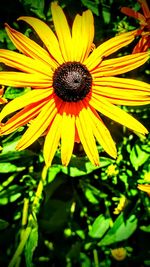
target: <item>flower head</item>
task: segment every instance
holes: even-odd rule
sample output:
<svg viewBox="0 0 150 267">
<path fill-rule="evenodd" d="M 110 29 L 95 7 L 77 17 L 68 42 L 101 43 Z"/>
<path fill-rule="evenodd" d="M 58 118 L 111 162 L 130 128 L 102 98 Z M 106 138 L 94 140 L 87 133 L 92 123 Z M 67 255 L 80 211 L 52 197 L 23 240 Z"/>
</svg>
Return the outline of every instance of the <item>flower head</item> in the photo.
<svg viewBox="0 0 150 267">
<path fill-rule="evenodd" d="M 147 4 L 146 0 L 138 0 L 138 1 L 141 6 L 143 14 L 139 12 L 137 12 L 132 9 L 127 7 L 123 7 L 121 8 L 121 12 L 128 16 L 132 17 L 138 20 L 140 24 L 140 30 L 138 31 L 138 35 L 141 35 L 141 37 L 139 41 L 135 47 L 134 48 L 133 53 L 142 52 L 147 51 L 148 48 L 150 48 L 150 10 Z"/>
<path fill-rule="evenodd" d="M 11 101 L 5 106 L 0 115 L 0 121 L 12 113 L 18 111 L 18 112 L 1 125 L 1 134 L 8 134 L 31 121 L 28 128 L 17 145 L 17 149 L 21 150 L 26 148 L 42 135 L 46 134 L 43 152 L 46 164 L 50 166 L 60 141 L 61 141 L 61 158 L 64 165 L 69 163 L 73 150 L 74 142 L 81 142 L 87 155 L 93 164 L 99 165 L 99 156 L 96 144 L 96 140 L 100 143 L 106 152 L 115 159 L 117 154 L 115 144 L 108 129 L 103 122 L 99 114 L 100 113 L 121 124 L 133 130 L 143 134 L 148 133 L 146 129 L 140 122 L 115 105 L 142 105 L 150 103 L 149 92 L 150 94 L 150 85 L 141 81 L 116 77 L 112 76 L 127 72 L 136 68 L 146 62 L 149 56 L 147 52 L 125 56 L 113 59 L 106 59 L 106 57 L 132 42 L 136 36 L 134 31 L 117 36 L 103 43 L 93 50 L 94 26 L 93 16 L 90 10 L 85 11 L 82 15 L 76 15 L 72 27 L 71 32 L 62 8 L 54 1 L 51 6 L 53 20 L 55 29 L 55 33 L 49 28 L 47 24 L 37 18 L 29 17 L 20 17 L 19 20 L 23 20 L 31 26 L 39 36 L 44 45 L 44 48 L 39 45 L 35 42 L 6 24 L 6 30 L 10 38 L 16 47 L 23 54 L 2 49 L 0 51 L 0 61 L 9 66 L 15 68 L 20 71 L 0 71 L 0 78 L 1 84 L 8 86 L 21 87 L 31 87 L 31 91 Z"/>
</svg>

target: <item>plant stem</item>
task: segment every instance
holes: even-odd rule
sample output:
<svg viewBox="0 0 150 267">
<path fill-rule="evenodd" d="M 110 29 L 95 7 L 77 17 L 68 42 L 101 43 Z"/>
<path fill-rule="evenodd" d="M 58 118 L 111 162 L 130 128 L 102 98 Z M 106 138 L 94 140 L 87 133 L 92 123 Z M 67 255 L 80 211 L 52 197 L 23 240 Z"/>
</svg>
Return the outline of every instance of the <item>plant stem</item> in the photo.
<svg viewBox="0 0 150 267">
<path fill-rule="evenodd" d="M 29 237 L 33 227 L 35 218 L 34 217 L 34 216 L 32 215 L 37 214 L 40 203 L 40 198 L 41 200 L 44 185 L 47 175 L 47 168 L 45 165 L 44 168 L 43 167 L 41 178 L 38 185 L 33 202 L 32 207 L 31 213 L 27 217 L 28 213 L 28 201 L 25 201 L 24 203 L 22 221 L 22 226 L 25 226 L 27 222 L 28 221 L 28 225 L 27 225 L 26 229 L 22 229 L 21 234 L 21 239 L 19 244 L 8 266 L 9 267 L 15 267 L 13 266 L 19 267 L 19 266 L 21 262 L 21 255 L 23 251 L 27 241 Z M 26 219 L 28 218 L 28 220 Z"/>
<path fill-rule="evenodd" d="M 99 267 L 99 263 L 98 254 L 96 249 L 93 250 L 94 262 L 94 267 Z"/>
</svg>

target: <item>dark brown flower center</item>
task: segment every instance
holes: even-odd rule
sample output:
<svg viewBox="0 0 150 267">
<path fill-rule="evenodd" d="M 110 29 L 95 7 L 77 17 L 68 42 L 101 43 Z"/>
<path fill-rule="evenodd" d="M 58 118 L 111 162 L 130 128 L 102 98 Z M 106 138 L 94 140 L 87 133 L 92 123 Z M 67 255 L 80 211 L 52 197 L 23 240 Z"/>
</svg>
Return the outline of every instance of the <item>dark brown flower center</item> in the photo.
<svg viewBox="0 0 150 267">
<path fill-rule="evenodd" d="M 64 63 L 57 68 L 54 73 L 53 78 L 53 85 L 54 91 L 58 97 L 67 102 L 76 102 L 85 98 L 85 97 L 89 92 L 91 88 L 92 84 L 92 77 L 86 66 L 78 62 L 66 62 L 68 63 Z"/>
</svg>

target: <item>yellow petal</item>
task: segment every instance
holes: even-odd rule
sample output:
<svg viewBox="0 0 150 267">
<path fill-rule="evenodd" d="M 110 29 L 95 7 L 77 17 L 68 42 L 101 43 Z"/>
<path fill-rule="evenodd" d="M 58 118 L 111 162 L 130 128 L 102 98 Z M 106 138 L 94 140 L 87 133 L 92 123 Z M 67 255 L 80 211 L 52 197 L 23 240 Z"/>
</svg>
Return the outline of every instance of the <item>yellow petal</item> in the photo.
<svg viewBox="0 0 150 267">
<path fill-rule="evenodd" d="M 125 33 L 124 33 L 114 37 L 105 42 L 97 47 L 84 62 L 84 63 L 90 71 L 100 64 L 103 58 L 108 56 L 115 52 L 121 48 L 127 45 L 133 41 L 135 37 L 135 32 L 137 31 L 133 31 Z"/>
<path fill-rule="evenodd" d="M 31 145 L 35 140 L 39 138 L 48 127 L 53 119 L 57 112 L 57 108 L 55 102 L 56 101 L 52 98 L 42 109 L 40 113 L 34 120 L 25 133 L 22 137 L 17 146 L 18 151 L 19 150 L 22 150 Z"/>
<path fill-rule="evenodd" d="M 144 134 L 148 133 L 147 129 L 137 120 L 127 113 L 121 109 L 116 106 L 112 104 L 103 97 L 95 94 L 94 92 L 91 99 L 89 99 L 89 104 L 101 113 L 113 120 L 125 126 L 134 131 Z"/>
<path fill-rule="evenodd" d="M 138 185 L 138 189 L 139 189 L 149 194 L 150 194 L 150 184 L 144 184 L 146 185 L 142 184 L 144 185 L 140 184 Z"/>
<path fill-rule="evenodd" d="M 29 24 L 35 31 L 43 42 L 49 52 L 53 57 L 59 64 L 63 63 L 63 60 L 59 46 L 58 40 L 57 39 L 55 35 L 47 24 L 40 20 L 36 18 L 32 17 L 25 17 L 23 16 L 18 19 L 18 20 L 22 20 Z"/>
<path fill-rule="evenodd" d="M 72 60 L 77 61 L 83 62 L 83 60 L 85 60 L 89 54 L 91 50 L 92 42 L 93 44 L 94 32 L 94 22 L 92 13 L 90 10 L 86 10 L 88 11 L 83 12 L 82 16 L 78 15 L 75 17 L 72 28 Z"/>
<path fill-rule="evenodd" d="M 45 139 L 44 147 L 43 151 L 46 165 L 47 165 L 48 168 L 51 164 L 56 151 L 60 140 L 61 135 L 62 123 L 62 115 L 59 113 L 58 112 L 55 118 L 54 118 Z"/>
<path fill-rule="evenodd" d="M 30 91 L 27 93 L 21 96 L 14 99 L 7 104 L 3 109 L 0 114 L 0 120 L 1 122 L 4 118 L 5 117 L 10 114 L 26 106 L 37 102 L 43 100 L 48 97 L 50 96 L 50 90 L 48 89 L 39 90 L 41 89 L 37 90 L 34 90 Z"/>
<path fill-rule="evenodd" d="M 100 66 L 99 66 L 91 72 L 92 75 L 95 80 L 96 77 L 111 76 L 122 74 L 132 70 L 144 64 L 149 58 L 149 53 L 147 52 L 144 53 L 138 53 L 125 56 L 113 59 L 111 59 L 105 60 L 101 62 Z"/>
<path fill-rule="evenodd" d="M 41 60 L 42 62 L 46 63 L 50 66 L 54 68 L 58 67 L 57 66 L 56 62 L 50 57 L 49 53 L 35 42 L 23 34 L 17 31 L 12 28 L 7 24 L 5 24 L 7 33 L 9 37 L 19 51 L 20 51 L 24 54 L 30 57 Z"/>
<path fill-rule="evenodd" d="M 16 68 L 24 72 L 31 73 L 37 73 L 45 75 L 52 78 L 53 73 L 49 66 L 48 65 L 43 63 L 43 61 L 37 59 L 33 59 L 19 53 L 12 51 L 1 49 L 0 50 L 0 62 L 1 62 L 11 67 Z"/>
<path fill-rule="evenodd" d="M 52 85 L 52 81 L 51 77 L 46 76 L 42 74 L 34 73 L 29 74 L 29 73 L 16 72 L 12 71 L 11 72 L 1 71 L 0 74 L 0 83 L 6 86 L 19 87 L 27 87 L 40 88 L 44 88 L 51 87 Z"/>
<path fill-rule="evenodd" d="M 111 103 L 122 105 L 142 105 L 149 104 L 150 102 L 150 85 L 147 83 L 140 81 L 131 79 L 114 77 L 102 77 L 100 78 L 95 78 L 94 81 L 92 88 L 93 93 L 106 97 L 108 98 Z"/>
<path fill-rule="evenodd" d="M 69 162 L 73 151 L 75 135 L 75 116 L 71 114 L 70 113 L 71 108 L 72 104 L 70 103 L 66 103 L 65 108 L 64 106 L 64 111 L 62 115 L 62 123 L 61 140 L 61 152 L 62 164 L 66 166 L 67 166 Z"/>
<path fill-rule="evenodd" d="M 111 136 L 109 131 L 105 125 L 102 120 L 97 113 L 92 107 L 88 107 L 87 110 L 91 119 L 91 127 L 94 135 L 100 144 L 108 154 L 114 158 L 116 158 L 117 154 L 116 147 L 114 142 Z"/>
<path fill-rule="evenodd" d="M 29 122 L 38 115 L 41 109 L 48 101 L 49 100 L 44 100 L 46 101 L 40 101 L 29 105 L 19 112 L 18 112 L 13 116 L 5 123 L 1 125 L 1 129 L 0 131 L 2 135 L 9 134 L 13 132 L 18 128 L 28 123 Z"/>
<path fill-rule="evenodd" d="M 52 16 L 56 32 L 59 42 L 60 47 L 63 57 L 65 61 L 69 61 L 71 60 L 71 56 L 72 52 L 71 53 L 72 48 L 72 44 L 71 35 L 68 23 L 64 13 L 61 7 L 59 6 L 58 6 L 57 2 L 52 2 L 51 6 Z"/>
<path fill-rule="evenodd" d="M 87 111 L 87 107 L 84 107 L 82 103 L 82 102 L 77 104 L 82 107 L 79 113 L 76 117 L 76 125 L 81 142 L 85 151 L 87 155 L 90 160 L 94 165 L 99 166 L 99 157 L 95 140 L 92 129 L 92 126 L 90 122 L 91 121 L 89 115 Z"/>
</svg>

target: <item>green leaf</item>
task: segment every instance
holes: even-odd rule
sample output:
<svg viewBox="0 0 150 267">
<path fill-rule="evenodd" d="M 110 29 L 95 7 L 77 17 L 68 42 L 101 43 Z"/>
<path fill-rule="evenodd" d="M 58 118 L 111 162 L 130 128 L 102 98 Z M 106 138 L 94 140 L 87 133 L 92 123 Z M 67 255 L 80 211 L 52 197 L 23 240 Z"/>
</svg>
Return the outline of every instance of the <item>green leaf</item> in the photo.
<svg viewBox="0 0 150 267">
<path fill-rule="evenodd" d="M 107 24 L 110 23 L 111 17 L 110 8 L 109 10 L 108 6 L 104 6 L 102 10 L 102 14 L 104 22 L 105 23 Z"/>
<path fill-rule="evenodd" d="M 90 188 L 86 188 L 84 192 L 86 197 L 89 201 L 90 202 L 94 204 L 98 204 L 99 202 L 99 201 L 94 195 L 94 194 Z"/>
<path fill-rule="evenodd" d="M 2 219 L 0 219 L 0 230 L 3 230 L 7 228 L 9 224 L 8 222 Z"/>
<path fill-rule="evenodd" d="M 4 97 L 7 99 L 13 99 L 22 95 L 28 92 L 29 90 L 30 92 L 30 88 L 18 88 L 8 87 L 5 92 Z"/>
<path fill-rule="evenodd" d="M 91 236 L 93 238 L 101 238 L 105 233 L 108 229 L 110 224 L 110 218 L 107 218 L 107 219 L 102 215 L 104 214 L 100 214 L 95 220 L 90 231 L 89 232 L 89 236 Z"/>
<path fill-rule="evenodd" d="M 136 171 L 137 169 L 138 171 L 138 168 L 144 164 L 149 158 L 150 152 L 150 145 L 148 144 L 141 144 L 139 140 L 134 146 L 132 150 L 130 155 L 130 159 L 132 164 Z"/>
<path fill-rule="evenodd" d="M 95 1 L 89 0 L 81 0 L 82 4 L 92 11 L 92 12 L 98 16 L 99 14 L 98 5 L 98 1 L 96 0 Z"/>
<path fill-rule="evenodd" d="M 3 147 L 2 151 L 0 155 L 0 172 L 6 173 L 11 172 L 18 171 L 22 170 L 23 166 L 25 167 L 30 163 L 31 165 L 31 161 L 35 155 L 33 151 L 32 153 L 30 150 L 17 151 L 16 148 L 16 146 L 18 142 L 19 138 L 19 136 L 16 137 L 18 138 L 12 138 L 14 139 L 6 142 L 6 144 L 3 140 L 2 148 Z M 21 162 L 20 160 L 21 158 Z"/>
<path fill-rule="evenodd" d="M 15 185 L 11 185 L 10 187 L 0 192 L 0 203 L 1 205 L 5 205 L 11 202 L 13 202 L 17 200 L 21 195 L 21 193 L 23 189 L 21 186 Z"/>
<path fill-rule="evenodd" d="M 48 173 L 48 179 L 47 177 L 48 183 L 51 183 L 55 178 L 58 173 L 60 173 L 61 169 L 61 167 L 57 165 L 53 165 L 49 168 Z"/>
<path fill-rule="evenodd" d="M 29 237 L 26 244 L 25 249 L 25 254 L 26 266 L 31 267 L 33 267 L 34 266 L 32 262 L 33 254 L 38 244 L 38 225 L 34 220 L 34 225 L 32 229 Z"/>
<path fill-rule="evenodd" d="M 84 253 L 80 252 L 80 262 L 82 262 L 82 267 L 91 267 L 91 261 L 89 257 Z"/>
<path fill-rule="evenodd" d="M 32 12 L 40 18 L 43 19 L 45 19 L 44 10 L 44 0 L 20 0 L 21 2 L 28 12 L 30 11 Z"/>
<path fill-rule="evenodd" d="M 145 232 L 150 232 L 150 225 L 146 226 L 142 225 L 144 226 L 140 226 L 140 229 Z"/>
<path fill-rule="evenodd" d="M 93 165 L 87 158 L 81 157 L 77 157 L 73 156 L 70 162 L 68 167 L 62 166 L 61 167 L 61 171 L 66 174 L 72 177 L 74 177 L 86 175 L 94 171 L 103 167 L 108 166 L 108 165 L 113 163 L 113 160 L 109 158 L 100 157 L 100 166 L 98 167 Z"/>
<path fill-rule="evenodd" d="M 17 169 L 16 165 L 13 164 L 8 162 L 4 163 L 1 162 L 0 165 L 0 173 L 8 173 L 17 171 L 18 167 Z"/>
<path fill-rule="evenodd" d="M 138 221 L 135 215 L 132 214 L 129 218 L 125 219 L 123 213 L 121 213 L 118 217 L 114 223 L 113 227 L 108 231 L 104 237 L 98 244 L 100 246 L 105 246 L 118 242 L 128 239 L 133 233 L 136 229 L 137 227 L 137 223 Z"/>
</svg>

